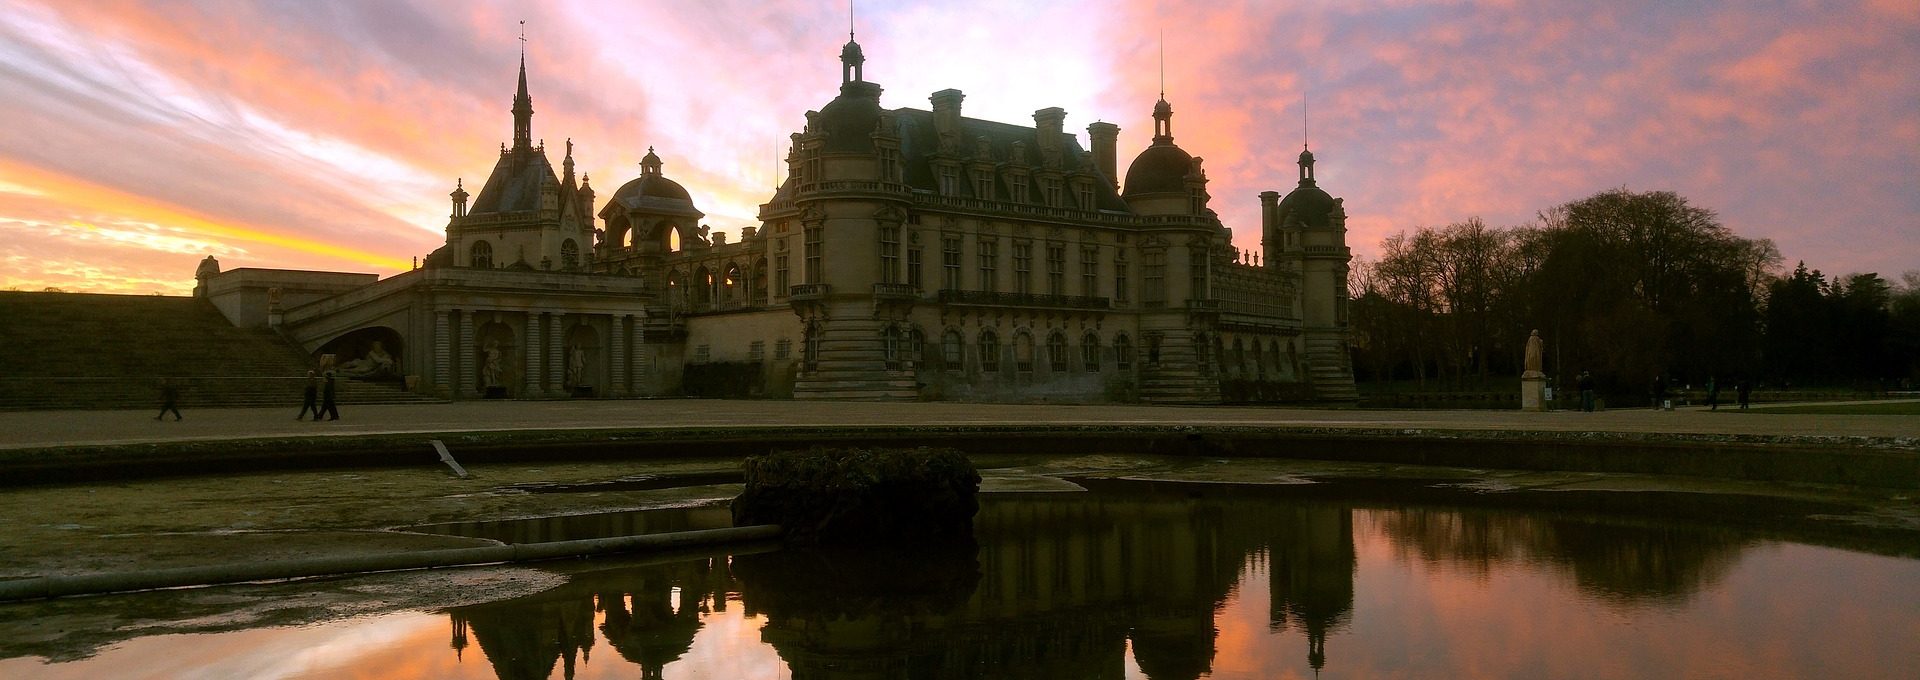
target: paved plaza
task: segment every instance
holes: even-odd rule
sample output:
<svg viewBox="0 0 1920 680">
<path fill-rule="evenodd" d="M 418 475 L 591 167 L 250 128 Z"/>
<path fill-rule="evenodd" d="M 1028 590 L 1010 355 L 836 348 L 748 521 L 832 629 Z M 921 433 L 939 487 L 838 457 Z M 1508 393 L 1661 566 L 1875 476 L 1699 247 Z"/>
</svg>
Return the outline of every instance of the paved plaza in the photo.
<svg viewBox="0 0 1920 680">
<path fill-rule="evenodd" d="M 1464 410 L 1370 410 L 1092 405 L 813 402 L 799 401 L 667 399 L 615 401 L 470 401 L 447 403 L 343 406 L 342 420 L 317 423 L 292 419 L 299 405 L 282 408 L 185 409 L 185 421 L 154 421 L 152 410 L 112 410 L 0 412 L 0 449 L 268 438 L 488 431 L 608 429 L 642 430 L 878 426 L 989 426 L 1186 425 L 1479 431 L 1920 438 L 1920 418 L 1892 415 L 1769 414 L 1764 407 L 1748 413 L 1687 408 L 1671 411 L 1624 409 L 1591 413 Z"/>
</svg>

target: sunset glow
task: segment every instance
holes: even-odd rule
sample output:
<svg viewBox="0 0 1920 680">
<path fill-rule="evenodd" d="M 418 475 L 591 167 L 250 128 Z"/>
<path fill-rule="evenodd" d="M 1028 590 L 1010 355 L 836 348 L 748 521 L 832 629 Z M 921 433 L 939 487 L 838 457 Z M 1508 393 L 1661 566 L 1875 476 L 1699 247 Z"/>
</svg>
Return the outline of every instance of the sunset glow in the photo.
<svg viewBox="0 0 1920 680">
<path fill-rule="evenodd" d="M 1539 210 L 1614 187 L 1674 191 L 1715 212 L 1740 236 L 1774 239 L 1787 259 L 1834 272 L 1875 271 L 1891 278 L 1920 264 L 1920 3 L 1902 0 L 1729 3 L 1443 2 L 1008 2 L 861 4 L 856 23 L 869 79 L 884 85 L 883 106 L 925 108 L 931 91 L 961 88 L 966 116 L 1029 125 L 1036 108 L 1064 107 L 1070 132 L 1102 119 L 1121 125 L 1121 166 L 1148 143 L 1164 31 L 1165 87 L 1179 144 L 1207 161 L 1214 206 L 1244 249 L 1259 245 L 1258 191 L 1289 189 L 1304 131 L 1320 161 L 1320 185 L 1347 199 L 1351 246 L 1365 257 L 1390 233 L 1478 216 L 1495 225 L 1524 223 Z M 787 135 L 834 96 L 848 18 L 846 3 L 570 3 L 284 2 L 280 3 L 0 2 L 0 231 L 0 287 L 186 293 L 196 261 L 211 253 L 225 265 L 397 273 L 440 244 L 455 179 L 477 187 L 511 134 L 510 102 L 524 19 L 534 136 L 558 148 L 566 138 L 602 197 L 637 174 L 637 160 L 653 145 L 717 231 L 738 235 L 778 181 Z"/>
</svg>

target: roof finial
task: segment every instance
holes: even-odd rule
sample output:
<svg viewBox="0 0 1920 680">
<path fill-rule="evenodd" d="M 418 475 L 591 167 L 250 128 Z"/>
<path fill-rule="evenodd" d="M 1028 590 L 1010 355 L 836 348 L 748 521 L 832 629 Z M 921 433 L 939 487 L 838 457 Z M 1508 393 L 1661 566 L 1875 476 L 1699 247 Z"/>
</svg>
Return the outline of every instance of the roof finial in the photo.
<svg viewBox="0 0 1920 680">
<path fill-rule="evenodd" d="M 1303 96 L 1302 106 L 1303 128 L 1303 151 L 1308 149 L 1309 133 L 1308 103 L 1307 99 Z"/>
<path fill-rule="evenodd" d="M 854 41 L 855 31 L 855 24 L 856 2 L 853 0 L 849 0 L 849 38 L 850 42 Z"/>
<path fill-rule="evenodd" d="M 1164 101 L 1166 92 L 1165 87 L 1165 69 L 1164 46 L 1164 29 L 1162 28 L 1160 32 L 1159 43 L 1159 62 L 1160 92 L 1160 98 Z"/>
</svg>

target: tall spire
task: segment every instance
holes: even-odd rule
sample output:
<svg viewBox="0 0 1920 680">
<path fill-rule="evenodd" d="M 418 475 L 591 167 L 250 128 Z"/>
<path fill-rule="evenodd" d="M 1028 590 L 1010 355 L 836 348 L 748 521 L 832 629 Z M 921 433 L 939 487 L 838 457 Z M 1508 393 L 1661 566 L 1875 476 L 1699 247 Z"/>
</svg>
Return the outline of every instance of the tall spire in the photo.
<svg viewBox="0 0 1920 680">
<path fill-rule="evenodd" d="M 533 111 L 527 85 L 525 58 L 525 21 L 521 21 L 521 35 L 519 39 L 522 43 L 517 92 L 514 101 L 512 111 L 514 115 L 515 127 L 513 148 L 517 151 L 531 149 L 532 143 L 530 124 Z"/>
<path fill-rule="evenodd" d="M 854 39 L 853 8 L 850 0 L 849 9 L 849 42 L 844 45 L 840 57 L 843 64 L 843 85 L 852 82 L 863 81 L 863 64 L 865 60 L 862 49 Z"/>
<path fill-rule="evenodd" d="M 1155 121 L 1155 134 L 1153 140 L 1154 144 L 1170 144 L 1172 140 L 1171 125 L 1172 107 L 1167 101 L 1165 95 L 1164 38 L 1164 31 L 1162 31 L 1160 50 L 1160 97 L 1154 107 L 1153 114 Z"/>
</svg>

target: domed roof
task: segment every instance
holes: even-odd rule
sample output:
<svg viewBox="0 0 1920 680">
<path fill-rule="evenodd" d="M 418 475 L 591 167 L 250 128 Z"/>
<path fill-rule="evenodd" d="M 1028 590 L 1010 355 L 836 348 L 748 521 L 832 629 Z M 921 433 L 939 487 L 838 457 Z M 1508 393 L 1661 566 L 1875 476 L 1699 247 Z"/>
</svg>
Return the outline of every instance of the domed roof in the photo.
<svg viewBox="0 0 1920 680">
<path fill-rule="evenodd" d="M 690 200 L 690 196 L 686 189 L 674 181 L 659 175 L 646 174 L 621 186 L 614 194 L 614 198 L 620 200 L 644 198 L 660 198 Z"/>
<path fill-rule="evenodd" d="M 1166 192 L 1186 192 L 1186 177 L 1191 168 L 1192 156 L 1172 143 L 1155 143 L 1137 156 L 1127 171 L 1123 197 L 1130 197 L 1143 194 Z"/>
<path fill-rule="evenodd" d="M 1280 215 L 1285 216 L 1292 212 L 1304 224 L 1311 227 L 1326 227 L 1331 225 L 1330 215 L 1335 205 L 1334 199 L 1326 192 L 1315 185 L 1309 180 L 1288 194 L 1279 204 Z"/>
<path fill-rule="evenodd" d="M 828 152 L 871 152 L 874 148 L 871 136 L 877 128 L 881 115 L 879 100 L 881 88 L 878 84 L 861 81 L 851 81 L 842 85 L 841 94 L 822 108 L 814 120 L 815 127 L 827 133 L 824 150 Z"/>
</svg>

